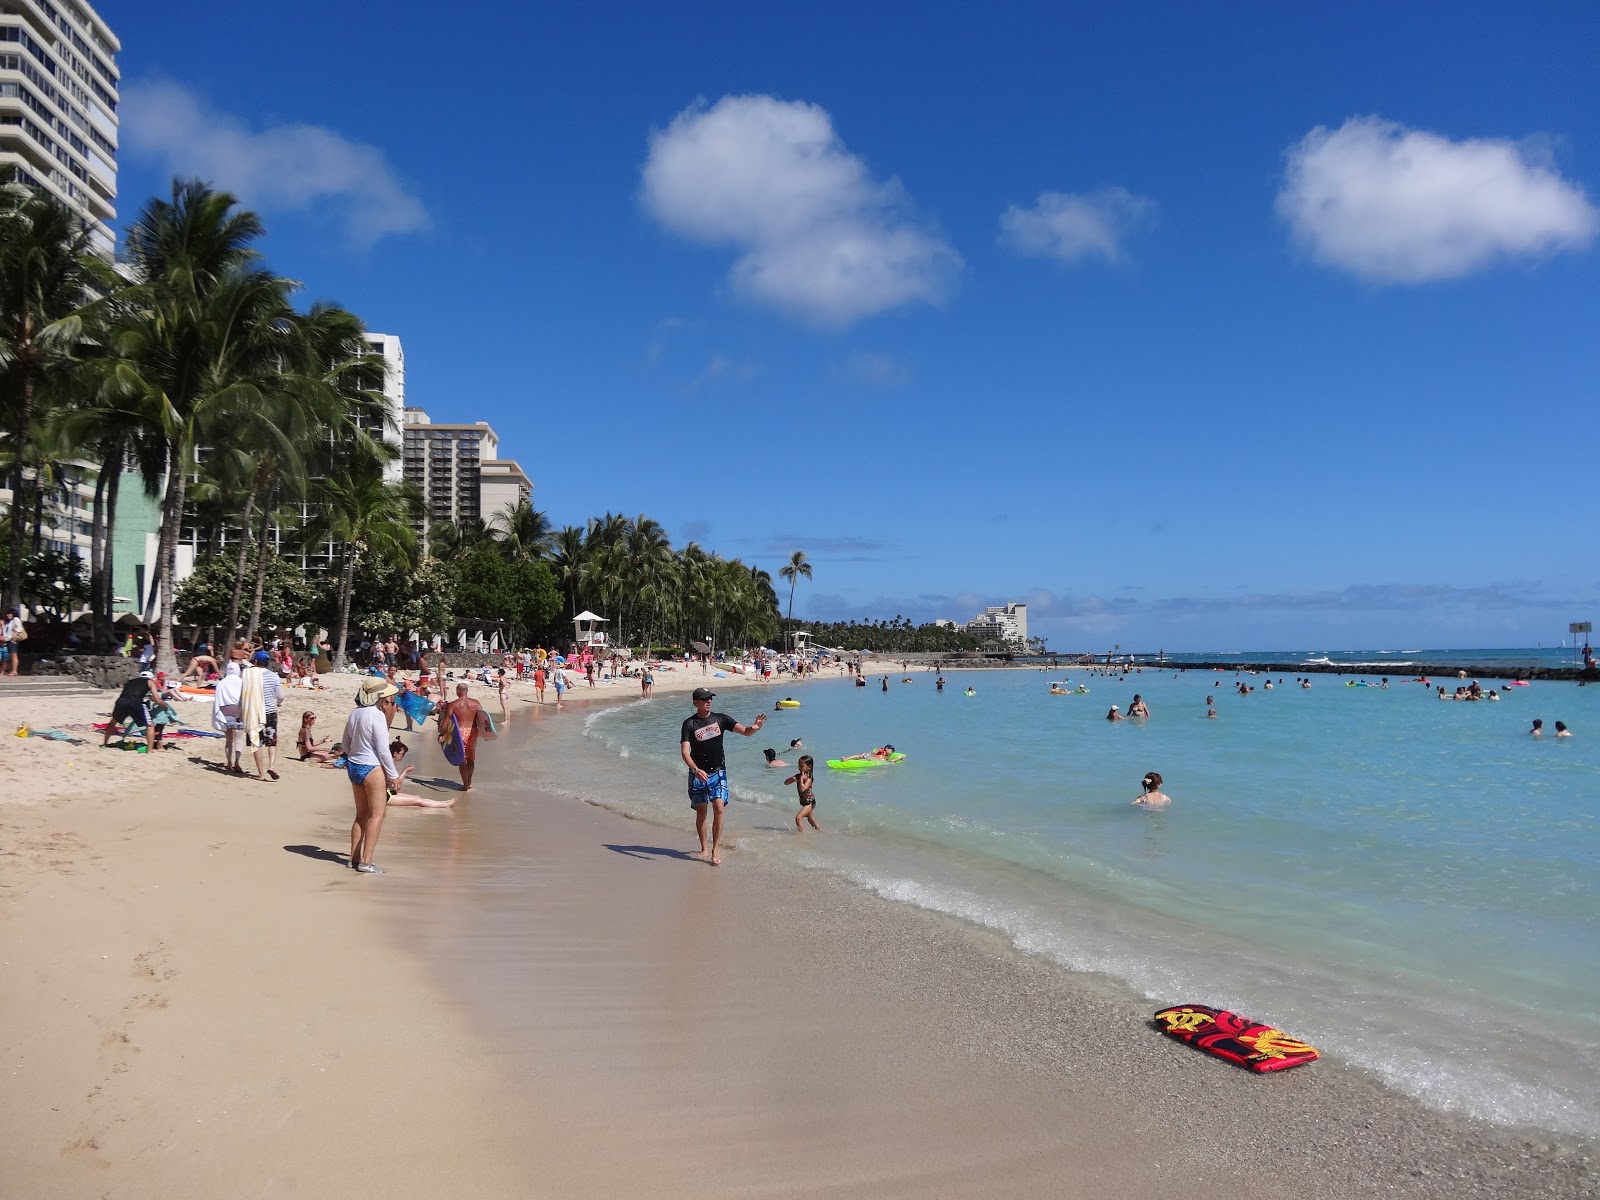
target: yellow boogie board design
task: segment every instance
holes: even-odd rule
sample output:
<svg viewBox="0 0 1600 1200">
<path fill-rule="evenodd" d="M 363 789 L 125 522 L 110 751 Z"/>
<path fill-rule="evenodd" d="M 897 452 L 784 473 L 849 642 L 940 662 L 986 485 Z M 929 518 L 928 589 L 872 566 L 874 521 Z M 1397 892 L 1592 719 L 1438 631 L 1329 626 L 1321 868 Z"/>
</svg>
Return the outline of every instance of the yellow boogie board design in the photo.
<svg viewBox="0 0 1600 1200">
<path fill-rule="evenodd" d="M 1235 1013 L 1197 1004 L 1185 1004 L 1162 1009 L 1153 1016 L 1165 1034 L 1195 1046 L 1208 1053 L 1259 1073 L 1278 1071 L 1313 1061 L 1320 1057 L 1316 1049 L 1276 1029 Z"/>
</svg>

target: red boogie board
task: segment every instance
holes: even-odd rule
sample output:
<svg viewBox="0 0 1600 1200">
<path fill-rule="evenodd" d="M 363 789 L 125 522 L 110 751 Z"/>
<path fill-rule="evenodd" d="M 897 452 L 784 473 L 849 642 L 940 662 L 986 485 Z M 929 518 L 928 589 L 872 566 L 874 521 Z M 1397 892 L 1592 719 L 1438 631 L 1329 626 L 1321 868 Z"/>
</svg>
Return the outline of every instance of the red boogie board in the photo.
<svg viewBox="0 0 1600 1200">
<path fill-rule="evenodd" d="M 1196 1004 L 1168 1007 L 1153 1014 L 1164 1033 L 1226 1060 L 1260 1073 L 1286 1069 L 1316 1060 L 1320 1055 L 1313 1047 L 1289 1037 L 1276 1029 L 1231 1012 Z"/>
</svg>

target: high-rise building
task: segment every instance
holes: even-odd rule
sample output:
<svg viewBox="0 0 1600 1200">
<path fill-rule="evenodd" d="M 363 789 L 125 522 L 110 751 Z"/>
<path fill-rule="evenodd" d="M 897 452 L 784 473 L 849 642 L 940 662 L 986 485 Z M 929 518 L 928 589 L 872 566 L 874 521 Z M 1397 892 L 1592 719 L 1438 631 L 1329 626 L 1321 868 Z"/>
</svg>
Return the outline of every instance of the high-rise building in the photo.
<svg viewBox="0 0 1600 1200">
<path fill-rule="evenodd" d="M 965 631 L 978 637 L 987 638 L 1022 647 L 1026 646 L 1028 641 L 1027 608 L 1026 603 L 1010 603 L 1003 606 L 989 606 L 965 625 Z"/>
<path fill-rule="evenodd" d="M 119 75 L 114 61 L 121 45 L 108 26 L 88 5 L 75 0 L 0 0 L 0 168 L 11 167 L 21 181 L 42 189 L 69 205 L 88 221 L 94 247 L 108 259 L 114 257 L 116 215 Z"/>
<path fill-rule="evenodd" d="M 384 388 L 386 411 L 381 428 L 368 427 L 367 431 L 388 442 L 398 451 L 402 445 L 401 432 L 405 407 L 405 360 L 400 338 L 394 335 L 368 332 L 365 338 L 370 353 L 382 356 L 387 367 Z M 401 457 L 397 455 L 386 468 L 384 476 L 392 482 L 400 480 L 402 473 Z"/>
<path fill-rule="evenodd" d="M 409 407 L 404 412 L 404 478 L 422 490 L 425 514 L 416 528 L 424 538 L 433 524 L 479 519 L 489 524 L 509 506 L 532 499 L 533 483 L 515 461 L 498 459 L 498 437 L 488 423 L 452 424 L 432 423 L 424 409 Z"/>
</svg>

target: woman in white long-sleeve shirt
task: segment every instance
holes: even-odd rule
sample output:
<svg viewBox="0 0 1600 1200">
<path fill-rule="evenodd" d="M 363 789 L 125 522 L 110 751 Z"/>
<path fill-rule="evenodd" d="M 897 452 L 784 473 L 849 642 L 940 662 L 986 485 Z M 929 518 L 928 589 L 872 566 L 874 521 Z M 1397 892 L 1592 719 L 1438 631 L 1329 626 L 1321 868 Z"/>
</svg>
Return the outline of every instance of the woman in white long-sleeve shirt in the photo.
<svg viewBox="0 0 1600 1200">
<path fill-rule="evenodd" d="M 353 789 L 355 816 L 351 831 L 350 866 L 361 873 L 382 873 L 372 860 L 383 822 L 389 785 L 396 782 L 398 773 L 389 750 L 389 725 L 393 718 L 398 689 L 381 678 L 373 677 L 363 681 L 356 696 L 356 707 L 348 718 L 342 740 L 347 772 Z"/>
</svg>

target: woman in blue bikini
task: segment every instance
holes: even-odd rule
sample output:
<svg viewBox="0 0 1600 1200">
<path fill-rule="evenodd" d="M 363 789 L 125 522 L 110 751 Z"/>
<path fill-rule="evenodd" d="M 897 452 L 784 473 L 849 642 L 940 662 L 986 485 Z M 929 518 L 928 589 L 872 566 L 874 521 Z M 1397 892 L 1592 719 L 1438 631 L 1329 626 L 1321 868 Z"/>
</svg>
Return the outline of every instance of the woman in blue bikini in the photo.
<svg viewBox="0 0 1600 1200">
<path fill-rule="evenodd" d="M 362 681 L 356 696 L 356 707 L 349 715 L 342 740 L 348 777 L 351 782 L 355 806 L 355 816 L 351 831 L 350 866 L 360 873 L 383 873 L 371 860 L 381 831 L 388 796 L 388 786 L 398 784 L 398 772 L 389 748 L 389 727 L 396 709 L 397 688 L 380 677 L 370 677 Z"/>
</svg>

